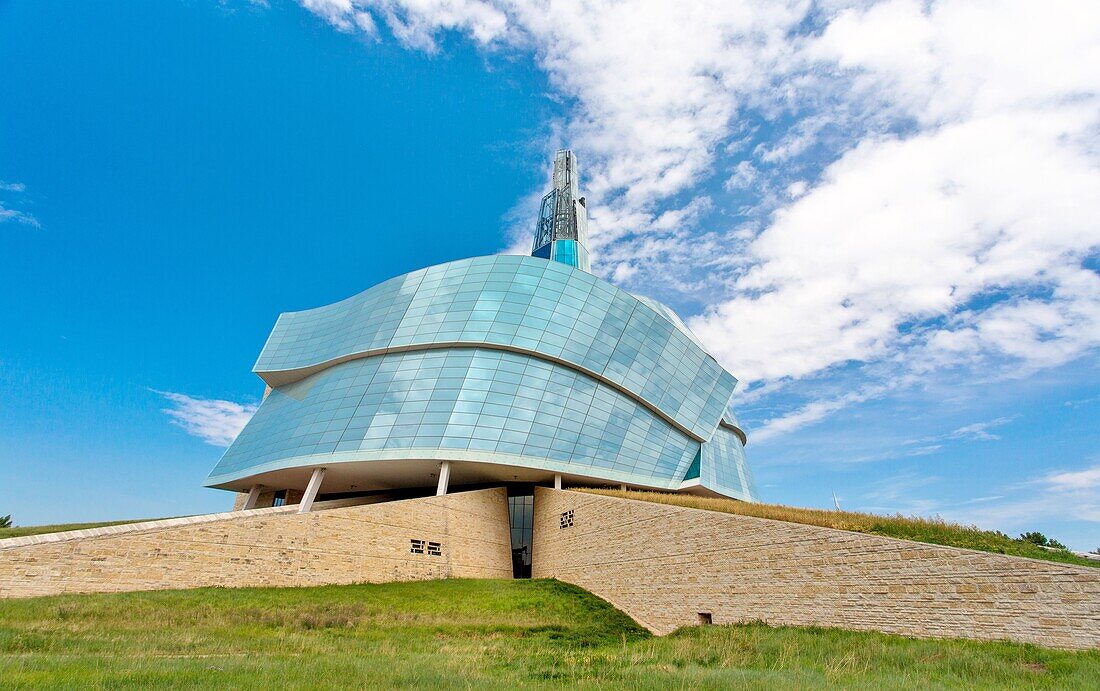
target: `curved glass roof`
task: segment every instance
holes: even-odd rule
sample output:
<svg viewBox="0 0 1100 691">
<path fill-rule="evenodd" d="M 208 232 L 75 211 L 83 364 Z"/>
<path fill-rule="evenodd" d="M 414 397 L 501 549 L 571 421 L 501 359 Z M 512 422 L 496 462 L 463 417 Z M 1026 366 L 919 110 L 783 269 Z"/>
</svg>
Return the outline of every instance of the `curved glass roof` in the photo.
<svg viewBox="0 0 1100 691">
<path fill-rule="evenodd" d="M 729 402 L 737 381 L 714 360 L 666 308 L 647 299 L 642 300 L 594 276 L 559 263 L 523 256 L 494 256 L 462 260 L 420 270 L 391 279 L 351 298 L 325 307 L 281 315 L 253 370 L 273 386 L 289 383 L 332 364 L 352 358 L 393 351 L 461 344 L 468 346 L 492 345 L 568 364 L 619 387 L 669 418 L 698 441 L 710 438 Z"/>
<path fill-rule="evenodd" d="M 722 423 L 737 382 L 703 348 L 675 313 L 661 303 L 631 294 L 565 264 L 532 257 L 493 256 L 451 262 L 398 276 L 331 306 L 281 314 L 254 368 L 273 389 L 209 476 L 206 485 L 239 488 L 256 475 L 337 464 L 372 464 L 380 474 L 395 463 L 451 460 L 526 468 L 671 490 L 708 491 L 748 500 L 756 499 L 744 457 L 743 438 Z"/>
</svg>

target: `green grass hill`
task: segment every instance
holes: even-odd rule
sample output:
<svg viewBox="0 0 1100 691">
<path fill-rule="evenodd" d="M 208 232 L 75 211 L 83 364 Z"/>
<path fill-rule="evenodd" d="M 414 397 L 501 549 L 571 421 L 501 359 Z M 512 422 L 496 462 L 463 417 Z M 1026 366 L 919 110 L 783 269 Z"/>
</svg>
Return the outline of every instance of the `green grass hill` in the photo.
<svg viewBox="0 0 1100 691">
<path fill-rule="evenodd" d="M 866 688 L 1095 688 L 1100 675 L 1100 651 L 1066 652 L 1019 644 L 907 639 L 896 636 L 813 628 L 775 628 L 757 624 L 683 629 L 667 637 L 653 637 L 622 613 L 584 590 L 552 580 L 452 580 L 390 584 L 277 589 L 206 589 L 98 595 L 74 595 L 0 601 L 0 685 L 4 688 L 362 688 L 383 688 L 409 685 L 448 688 L 584 687 L 654 689 L 683 688 L 816 688 L 839 685 Z"/>
</svg>

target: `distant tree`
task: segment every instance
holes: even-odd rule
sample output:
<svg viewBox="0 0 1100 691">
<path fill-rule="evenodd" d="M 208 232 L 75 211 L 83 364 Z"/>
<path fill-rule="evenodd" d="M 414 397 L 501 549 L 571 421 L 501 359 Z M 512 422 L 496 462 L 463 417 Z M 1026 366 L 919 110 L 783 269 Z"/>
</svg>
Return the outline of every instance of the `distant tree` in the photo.
<svg viewBox="0 0 1100 691">
<path fill-rule="evenodd" d="M 11 514 L 3 516 L 0 516 L 0 528 L 8 528 L 12 526 Z"/>
<path fill-rule="evenodd" d="M 1055 539 L 1047 538 L 1043 533 L 1036 531 L 1021 534 L 1018 540 L 1053 549 L 1069 550 L 1064 544 Z"/>
<path fill-rule="evenodd" d="M 1040 546 L 1048 546 L 1048 540 L 1046 536 L 1040 532 L 1036 531 L 1030 532 L 1022 533 L 1018 539 L 1024 542 L 1028 542 Z"/>
</svg>

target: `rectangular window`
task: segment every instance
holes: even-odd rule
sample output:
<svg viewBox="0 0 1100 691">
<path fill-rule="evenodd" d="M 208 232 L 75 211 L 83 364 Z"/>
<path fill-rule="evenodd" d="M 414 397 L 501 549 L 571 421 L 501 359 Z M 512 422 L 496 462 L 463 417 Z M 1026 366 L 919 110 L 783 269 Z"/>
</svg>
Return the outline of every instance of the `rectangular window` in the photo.
<svg viewBox="0 0 1100 691">
<path fill-rule="evenodd" d="M 425 541 L 418 539 L 410 539 L 411 547 L 410 552 L 414 554 L 425 554 Z"/>
<path fill-rule="evenodd" d="M 516 487 L 509 490 L 509 520 L 511 532 L 511 540 L 514 578 L 531 578 L 532 565 L 533 509 L 533 497 L 532 490 L 525 487 Z"/>
<path fill-rule="evenodd" d="M 442 553 L 441 548 L 441 543 L 437 542 L 433 542 L 429 541 L 427 544 L 427 554 L 430 556 L 441 556 Z"/>
</svg>

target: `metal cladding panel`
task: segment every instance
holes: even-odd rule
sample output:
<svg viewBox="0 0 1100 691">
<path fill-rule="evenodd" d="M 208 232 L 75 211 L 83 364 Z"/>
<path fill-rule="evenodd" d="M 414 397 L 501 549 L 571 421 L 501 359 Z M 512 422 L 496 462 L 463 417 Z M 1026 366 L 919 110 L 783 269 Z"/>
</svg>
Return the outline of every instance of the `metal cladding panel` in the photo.
<svg viewBox="0 0 1100 691">
<path fill-rule="evenodd" d="M 702 486 L 723 495 L 752 502 L 759 501 L 754 481 L 749 470 L 741 439 L 732 431 L 724 427 L 719 427 L 710 440 L 702 444 L 700 459 L 699 479 Z"/>
<path fill-rule="evenodd" d="M 206 484 L 215 485 L 276 469 L 351 460 L 360 461 L 392 459 L 395 452 L 406 458 L 446 458 L 448 452 L 477 452 L 486 460 L 675 489 L 698 452 L 699 444 L 647 409 L 616 389 L 565 366 L 509 351 L 457 348 L 388 354 L 348 361 L 272 391 L 211 473 Z"/>
<path fill-rule="evenodd" d="M 700 440 L 709 439 L 734 393 L 736 379 L 707 354 L 682 326 L 656 307 L 589 274 L 562 264 L 533 257 L 495 256 L 456 261 L 399 276 L 341 302 L 308 311 L 285 313 L 280 317 L 253 370 L 276 387 L 299 379 L 323 366 L 373 351 L 452 344 L 485 344 L 525 350 L 588 370 L 643 399 Z"/>
</svg>

